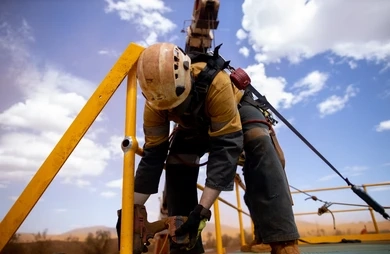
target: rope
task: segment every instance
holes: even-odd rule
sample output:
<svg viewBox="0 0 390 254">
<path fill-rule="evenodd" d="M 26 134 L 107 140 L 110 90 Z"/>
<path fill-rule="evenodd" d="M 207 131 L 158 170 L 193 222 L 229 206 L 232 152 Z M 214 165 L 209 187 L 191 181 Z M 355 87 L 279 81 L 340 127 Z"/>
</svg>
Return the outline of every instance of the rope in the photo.
<svg viewBox="0 0 390 254">
<path fill-rule="evenodd" d="M 333 204 L 331 203 L 325 203 L 323 206 L 318 209 L 318 215 L 320 216 L 325 213 L 328 212 L 332 215 L 333 221 L 333 228 L 336 229 L 335 217 L 333 213 L 327 208 Z"/>
</svg>

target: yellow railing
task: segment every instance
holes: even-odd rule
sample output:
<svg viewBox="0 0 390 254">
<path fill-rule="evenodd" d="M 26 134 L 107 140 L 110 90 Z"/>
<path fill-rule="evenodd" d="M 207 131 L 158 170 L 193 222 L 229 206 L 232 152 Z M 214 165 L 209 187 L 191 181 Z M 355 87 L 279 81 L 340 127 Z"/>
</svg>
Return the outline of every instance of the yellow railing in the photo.
<svg viewBox="0 0 390 254">
<path fill-rule="evenodd" d="M 124 155 L 123 161 L 122 206 L 122 224 L 120 254 L 132 254 L 133 246 L 133 220 L 134 182 L 135 154 L 142 155 L 142 150 L 138 145 L 136 137 L 136 106 L 137 101 L 136 64 L 139 56 L 144 48 L 131 42 L 89 99 L 46 159 L 3 219 L 0 224 L 0 251 L 1 251 L 26 218 L 59 171 L 73 151 L 124 79 L 127 75 L 126 109 L 124 139 L 121 145 Z M 241 244 L 245 245 L 244 231 L 242 215 L 250 216 L 247 212 L 243 211 L 241 205 L 239 187 L 246 189 L 238 176 L 235 181 L 235 187 L 237 202 L 237 207 L 220 197 L 213 205 L 214 211 L 217 253 L 222 254 L 223 252 L 221 227 L 220 222 L 219 201 L 238 211 Z M 304 191 L 309 192 L 345 189 L 350 187 L 324 188 Z M 369 209 L 374 223 L 377 234 L 378 228 L 372 209 Z M 380 184 L 367 184 L 363 187 L 390 185 L 390 183 L 382 183 Z M 332 212 L 345 212 L 366 210 L 368 209 L 352 209 Z M 295 215 L 315 214 L 313 213 L 302 213 Z M 202 186 L 198 185 L 199 189 L 203 190 Z M 253 222 L 252 224 L 252 235 L 253 233 Z"/>
<path fill-rule="evenodd" d="M 244 229 L 242 221 L 242 214 L 250 216 L 247 212 L 243 211 L 241 207 L 239 188 L 240 186 L 245 192 L 245 186 L 242 182 L 239 176 L 237 174 L 235 181 L 236 192 L 237 206 L 235 206 L 229 202 L 219 197 L 218 200 L 224 203 L 230 207 L 238 211 L 239 219 L 239 225 L 240 233 L 241 245 L 245 245 Z M 369 211 L 372 219 L 376 234 L 379 234 L 379 229 L 375 217 L 373 209 L 370 207 L 365 208 L 352 209 L 336 210 L 332 210 L 332 213 L 350 212 L 361 211 Z M 323 188 L 315 189 L 311 189 L 291 192 L 291 194 L 300 194 L 303 192 L 307 193 L 323 191 L 332 191 L 346 189 L 351 189 L 347 186 L 343 186 L 341 187 Z M 390 185 L 390 182 L 383 182 L 385 183 L 364 184 L 362 186 L 367 193 L 367 187 L 371 187 L 386 186 Z M 222 239 L 216 234 L 217 253 L 222 254 Z M 214 207 L 215 218 L 216 230 L 217 232 L 217 228 L 220 228 L 219 214 L 219 210 Z M 295 216 L 309 215 L 318 214 L 318 211 L 314 212 L 296 213 L 295 212 Z M 377 240 L 390 240 L 390 236 L 386 235 L 385 237 L 378 237 Z M 199 189 L 203 190 L 202 186 L 198 184 Z M 369 240 L 375 240 L 375 237 L 370 237 Z M 253 233 L 253 222 L 252 225 L 252 235 Z"/>
<path fill-rule="evenodd" d="M 377 222 L 374 214 L 374 210 L 370 207 L 366 207 L 368 208 L 347 209 L 339 210 L 332 210 L 332 213 L 354 212 L 363 211 L 369 211 L 373 224 L 375 231 L 375 233 L 379 234 L 379 230 Z M 325 188 L 312 189 L 297 191 L 290 192 L 293 194 L 299 194 L 303 192 L 308 193 L 316 192 L 329 191 L 334 191 L 339 190 L 350 189 L 350 187 L 348 186 L 343 186 L 339 187 Z M 368 193 L 367 188 L 370 187 L 389 186 L 390 182 L 382 182 L 384 183 L 363 184 L 362 186 L 364 190 L 364 191 Z M 295 216 L 308 215 L 318 214 L 318 212 L 306 212 L 304 213 L 296 213 L 294 214 Z"/>
<path fill-rule="evenodd" d="M 122 143 L 122 148 L 124 152 L 122 204 L 122 227 L 121 236 L 123 240 L 121 243 L 121 254 L 131 254 L 133 247 L 133 223 L 132 223 L 134 188 L 133 182 L 134 174 L 134 165 L 135 153 L 139 151 L 138 144 L 135 137 L 136 115 L 136 76 L 135 69 L 138 58 L 144 48 L 134 43 L 130 43 L 109 72 L 73 121 L 59 141 L 33 177 L 11 208 L 0 223 L 0 252 L 15 233 L 31 211 L 73 151 L 105 106 L 127 75 L 128 79 L 127 86 L 125 139 Z"/>
</svg>

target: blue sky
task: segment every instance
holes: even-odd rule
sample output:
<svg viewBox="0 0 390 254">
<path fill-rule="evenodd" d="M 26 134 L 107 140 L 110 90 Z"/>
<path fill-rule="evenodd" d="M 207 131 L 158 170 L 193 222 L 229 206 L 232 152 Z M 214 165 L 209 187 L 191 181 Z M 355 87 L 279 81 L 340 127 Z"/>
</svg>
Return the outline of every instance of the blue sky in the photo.
<svg viewBox="0 0 390 254">
<path fill-rule="evenodd" d="M 352 3 L 347 0 L 307 1 L 303 0 L 283 1 L 222 1 L 219 12 L 220 25 L 215 33 L 215 45 L 222 43 L 221 54 L 232 61 L 232 66 L 245 68 L 250 75 L 255 86 L 341 173 L 355 184 L 364 184 L 390 181 L 390 36 L 388 11 L 390 7 L 389 1 L 359 1 Z M 184 20 L 191 19 L 193 1 L 130 0 L 62 1 L 7 1 L 0 2 L 0 219 L 4 216 L 92 93 L 131 41 L 146 46 L 158 41 L 170 41 L 184 47 L 185 36 L 182 32 Z M 124 125 L 125 86 L 122 85 L 108 104 L 20 228 L 24 232 L 35 232 L 48 228 L 50 233 L 60 233 L 78 227 L 98 225 L 115 226 L 116 212 L 121 203 L 122 153 L 120 149 Z M 287 160 L 286 170 L 291 185 L 299 189 L 345 186 L 345 182 L 337 176 L 283 124 L 278 123 L 276 130 Z M 341 191 L 312 193 L 325 201 L 364 204 L 349 189 Z M 294 195 L 294 212 L 315 212 L 323 204 L 305 200 L 306 196 Z M 369 193 L 384 206 L 389 206 L 389 187 L 369 188 Z M 159 194 L 153 195 L 147 203 L 150 220 L 157 220 L 159 201 L 163 184 L 163 175 Z M 336 221 L 370 220 L 368 211 L 348 214 L 336 213 Z M 236 213 L 220 204 L 222 221 L 238 226 Z M 138 96 L 137 139 L 142 146 L 142 121 L 143 97 Z M 332 223 L 330 215 L 314 215 L 296 219 L 328 224 Z M 235 192 L 225 192 L 221 196 L 235 204 Z M 332 205 L 330 210 L 351 209 L 355 207 Z M 204 184 L 205 173 L 203 168 L 199 178 L 199 184 Z M 249 219 L 245 218 L 245 225 L 250 226 Z"/>
</svg>

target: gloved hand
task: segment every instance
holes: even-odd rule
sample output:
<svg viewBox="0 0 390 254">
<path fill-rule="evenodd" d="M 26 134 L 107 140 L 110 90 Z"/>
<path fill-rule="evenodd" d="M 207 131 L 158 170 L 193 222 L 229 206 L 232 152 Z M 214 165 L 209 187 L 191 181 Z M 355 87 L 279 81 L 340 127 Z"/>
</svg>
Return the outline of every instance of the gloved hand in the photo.
<svg viewBox="0 0 390 254">
<path fill-rule="evenodd" d="M 184 236 L 184 235 L 188 234 L 189 236 L 189 242 L 188 246 L 186 246 L 187 251 L 188 250 L 192 249 L 195 245 L 202 231 L 206 224 L 206 221 L 209 221 L 211 217 L 211 212 L 210 210 L 203 207 L 202 205 L 198 204 L 195 208 L 189 215 L 187 221 L 176 230 L 175 233 L 176 237 Z"/>
</svg>

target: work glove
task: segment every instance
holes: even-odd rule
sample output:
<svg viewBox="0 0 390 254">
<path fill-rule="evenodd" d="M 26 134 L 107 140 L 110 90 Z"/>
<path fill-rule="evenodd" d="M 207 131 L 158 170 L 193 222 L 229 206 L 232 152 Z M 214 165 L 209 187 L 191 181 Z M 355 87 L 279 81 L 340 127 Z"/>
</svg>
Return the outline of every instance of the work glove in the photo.
<svg viewBox="0 0 390 254">
<path fill-rule="evenodd" d="M 187 221 L 180 226 L 175 232 L 175 236 L 178 237 L 184 236 L 184 235 L 188 234 L 189 238 L 189 243 L 187 247 L 186 245 L 186 250 L 189 250 L 195 247 L 197 241 L 202 231 L 206 225 L 206 221 L 209 221 L 211 217 L 211 212 L 210 210 L 203 207 L 202 205 L 198 204 L 195 208 L 189 215 Z"/>
</svg>

